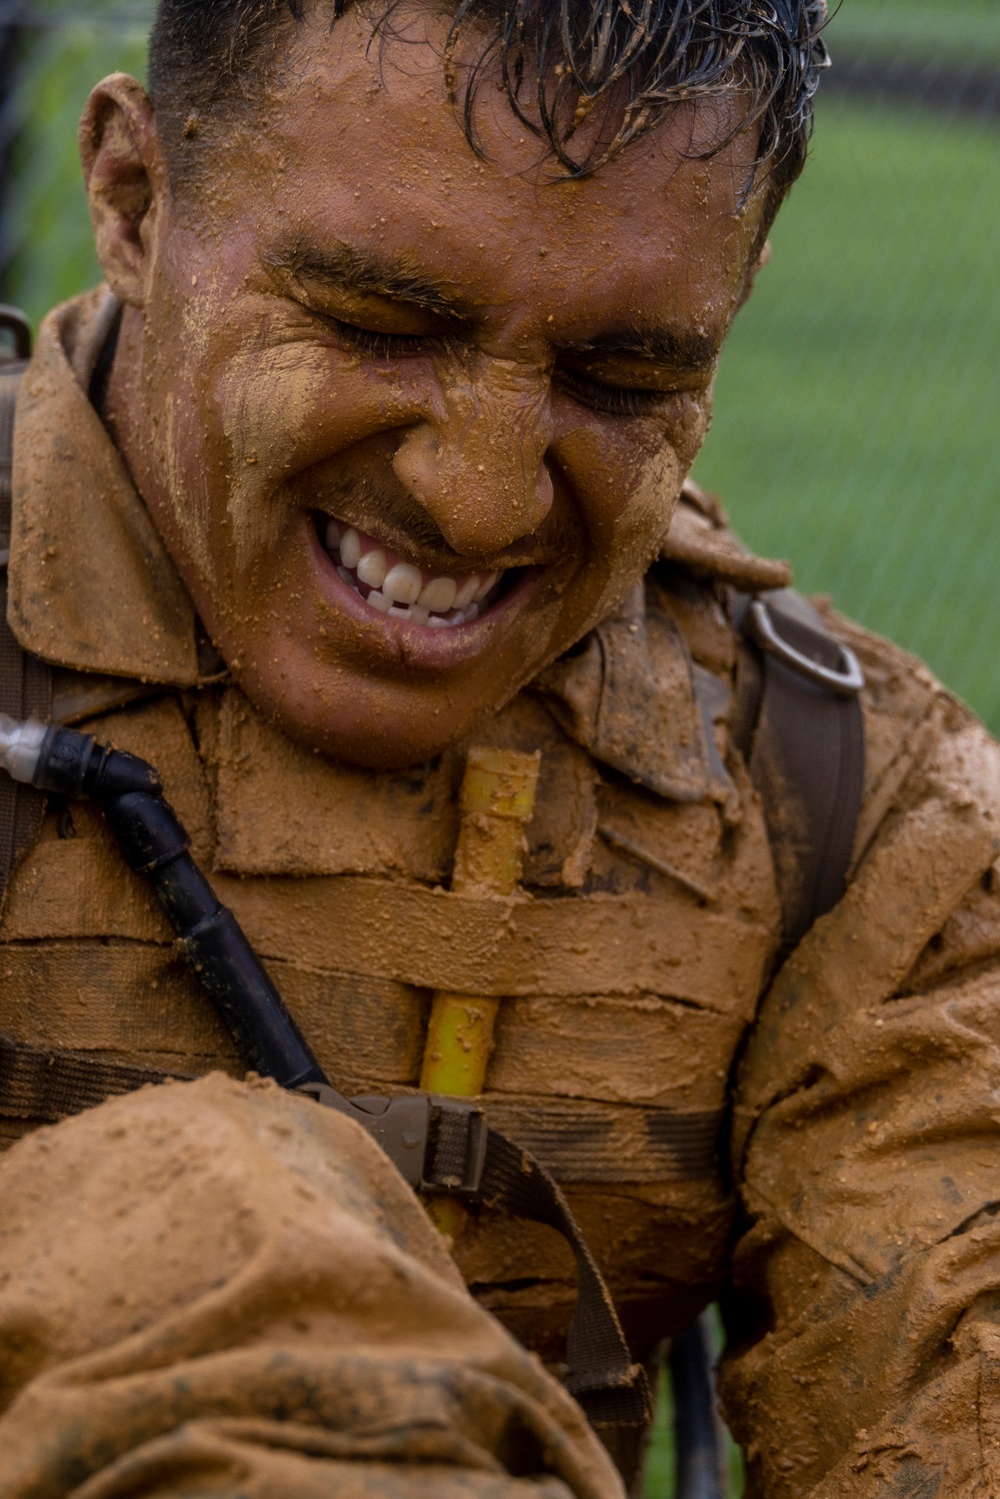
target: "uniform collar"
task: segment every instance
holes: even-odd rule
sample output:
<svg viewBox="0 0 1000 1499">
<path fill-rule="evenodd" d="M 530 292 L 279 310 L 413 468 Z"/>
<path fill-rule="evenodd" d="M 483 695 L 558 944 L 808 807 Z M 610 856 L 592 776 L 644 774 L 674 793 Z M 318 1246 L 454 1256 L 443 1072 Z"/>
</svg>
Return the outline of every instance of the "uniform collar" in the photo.
<svg viewBox="0 0 1000 1499">
<path fill-rule="evenodd" d="M 199 680 L 195 612 L 189 597 L 118 452 L 87 395 L 92 373 L 121 308 L 110 292 L 105 287 L 55 309 L 42 323 L 36 352 L 26 372 L 17 405 L 12 485 L 13 503 L 8 619 L 21 646 L 54 665 L 171 686 L 191 686 Z"/>
</svg>

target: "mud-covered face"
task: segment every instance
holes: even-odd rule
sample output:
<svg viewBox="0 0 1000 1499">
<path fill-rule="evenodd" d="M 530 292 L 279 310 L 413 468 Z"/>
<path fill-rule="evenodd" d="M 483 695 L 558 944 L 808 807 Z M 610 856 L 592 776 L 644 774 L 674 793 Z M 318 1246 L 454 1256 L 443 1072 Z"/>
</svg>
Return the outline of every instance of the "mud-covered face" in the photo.
<svg viewBox="0 0 1000 1499">
<path fill-rule="evenodd" d="M 254 703 L 303 743 L 356 764 L 400 766 L 427 758 L 498 706 L 595 623 L 628 589 L 653 556 L 707 425 L 711 382 L 723 337 L 742 293 L 762 206 L 737 207 L 754 142 L 742 141 L 707 163 L 691 151 L 719 120 L 680 115 L 587 181 L 560 181 L 498 92 L 487 89 L 479 117 L 485 160 L 473 154 L 447 95 L 441 56 L 444 24 L 424 14 L 406 40 L 371 46 L 367 25 L 353 12 L 333 29 L 300 27 L 280 85 L 256 131 L 236 131 L 206 183 L 159 203 L 141 304 L 127 310 L 116 375 L 126 455 L 209 631 Z"/>
</svg>

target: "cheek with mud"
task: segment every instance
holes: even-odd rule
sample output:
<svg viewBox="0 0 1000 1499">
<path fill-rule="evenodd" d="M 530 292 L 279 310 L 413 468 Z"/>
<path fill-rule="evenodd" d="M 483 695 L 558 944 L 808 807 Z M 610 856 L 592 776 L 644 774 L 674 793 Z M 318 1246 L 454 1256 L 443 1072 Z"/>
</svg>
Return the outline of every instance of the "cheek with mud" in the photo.
<svg viewBox="0 0 1000 1499">
<path fill-rule="evenodd" d="M 627 503 L 613 525 L 610 547 L 611 560 L 596 607 L 597 619 L 617 604 L 632 585 L 645 571 L 657 554 L 667 531 L 687 469 L 674 448 L 667 446 L 647 457 L 640 467 Z"/>
<path fill-rule="evenodd" d="M 272 352 L 265 369 L 255 353 L 235 359 L 229 369 L 220 403 L 227 465 L 225 507 L 230 535 L 227 570 L 230 581 L 237 586 L 249 578 L 258 562 L 266 559 L 288 517 L 288 501 L 275 492 L 295 469 L 318 402 L 312 372 L 302 368 L 293 350 Z"/>
<path fill-rule="evenodd" d="M 591 545 L 587 569 L 586 616 L 575 623 L 579 633 L 595 624 L 620 602 L 658 554 L 670 524 L 680 491 L 707 426 L 707 405 L 701 400 L 691 401 L 676 429 L 665 435 L 663 431 L 623 434 L 617 451 L 610 443 L 598 442 L 593 434 L 580 434 L 565 450 L 569 466 L 578 483 L 587 477 L 591 499 Z"/>
<path fill-rule="evenodd" d="M 321 400 L 316 371 L 308 368 L 292 347 L 269 351 L 264 358 L 258 349 L 246 349 L 227 359 L 224 373 L 210 389 L 201 421 L 203 430 L 211 434 L 202 469 L 193 472 L 185 457 L 183 433 L 179 431 L 172 446 L 177 466 L 183 471 L 183 482 L 174 488 L 182 513 L 177 514 L 192 555 L 218 606 L 254 612 L 263 582 L 271 577 L 282 534 L 295 519 L 295 512 L 281 486 L 300 467 Z"/>
</svg>

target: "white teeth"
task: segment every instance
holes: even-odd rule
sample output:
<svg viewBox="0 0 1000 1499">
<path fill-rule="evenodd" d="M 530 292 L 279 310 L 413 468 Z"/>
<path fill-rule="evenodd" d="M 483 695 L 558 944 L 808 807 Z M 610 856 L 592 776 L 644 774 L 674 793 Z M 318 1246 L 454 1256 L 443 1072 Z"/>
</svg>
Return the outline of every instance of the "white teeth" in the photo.
<svg viewBox="0 0 1000 1499">
<path fill-rule="evenodd" d="M 417 601 L 420 606 L 433 613 L 444 614 L 453 607 L 458 585 L 453 578 L 441 576 L 432 579 L 423 589 Z"/>
<path fill-rule="evenodd" d="M 472 602 L 479 584 L 479 575 L 471 575 L 456 592 L 452 607 L 457 610 L 463 610 Z"/>
<path fill-rule="evenodd" d="M 473 601 L 478 604 L 482 601 L 495 585 L 499 578 L 499 572 L 491 572 L 480 584 L 473 596 Z"/>
<path fill-rule="evenodd" d="M 409 605 L 416 603 L 423 589 L 423 581 L 420 569 L 411 564 L 400 562 L 392 567 L 385 576 L 381 586 L 384 593 L 394 604 Z"/>
<path fill-rule="evenodd" d="M 357 575 L 361 581 L 375 589 L 381 588 L 386 575 L 386 561 L 384 553 L 380 549 L 375 549 L 362 556 L 356 566 Z"/>
<path fill-rule="evenodd" d="M 343 536 L 340 542 L 340 554 L 343 565 L 350 570 L 356 569 L 361 558 L 361 547 L 358 533 L 351 527 Z"/>
<path fill-rule="evenodd" d="M 362 539 L 353 526 L 342 532 L 339 523 L 329 518 L 324 532 L 327 549 L 339 558 L 336 570 L 343 581 L 360 594 L 359 580 L 370 589 L 366 600 L 376 612 L 437 628 L 452 628 L 475 620 L 481 612 L 479 606 L 495 586 L 500 576 L 499 572 L 469 575 L 460 585 L 453 577 L 437 576 L 426 582 L 419 567 L 401 560 L 388 568 L 385 552 L 376 546 L 362 555 Z"/>
</svg>

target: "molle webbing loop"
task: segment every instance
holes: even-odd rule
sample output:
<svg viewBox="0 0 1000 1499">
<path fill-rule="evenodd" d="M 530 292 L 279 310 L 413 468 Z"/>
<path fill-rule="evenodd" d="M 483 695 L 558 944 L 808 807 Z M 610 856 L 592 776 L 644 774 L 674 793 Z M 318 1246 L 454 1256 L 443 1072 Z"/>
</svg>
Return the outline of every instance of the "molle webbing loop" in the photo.
<svg viewBox="0 0 1000 1499">
<path fill-rule="evenodd" d="M 13 359 L 18 362 L 25 363 L 31 358 L 32 338 L 30 323 L 26 315 L 18 308 L 5 304 L 0 304 L 0 329 L 10 335 L 12 341 Z M 0 356 L 9 359 L 10 355 L 5 354 Z"/>
<path fill-rule="evenodd" d="M 758 649 L 746 656 L 737 694 L 736 737 L 762 801 L 772 849 L 783 918 L 783 946 L 787 953 L 814 923 L 835 906 L 844 893 L 862 801 L 865 759 L 864 725 L 860 697 L 864 679 L 854 654 L 833 636 L 809 601 L 789 589 L 750 598 L 737 594 L 734 613 L 746 639 Z"/>
<path fill-rule="evenodd" d="M 12 473 L 14 417 L 17 393 L 26 364 L 21 360 L 0 359 L 0 712 L 19 720 L 27 718 L 48 719 L 51 711 L 51 672 L 46 664 L 23 652 L 7 623 L 7 577 L 11 532 Z M 34 788 L 16 783 L 5 776 L 0 777 L 0 900 L 17 856 L 32 843 L 40 829 L 45 799 Z M 17 324 L 18 352 L 23 352 L 23 326 Z M 10 326 L 0 308 L 0 328 Z"/>
</svg>

